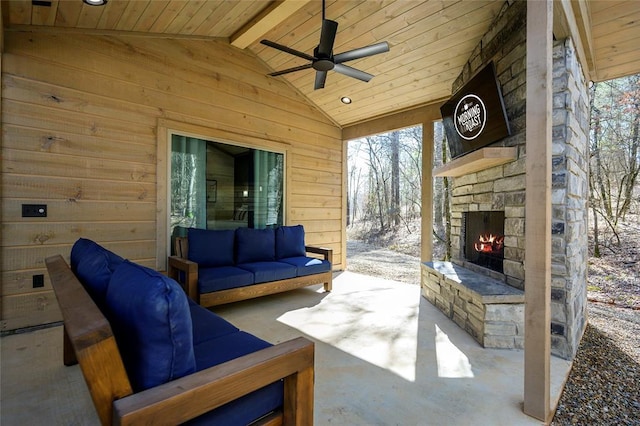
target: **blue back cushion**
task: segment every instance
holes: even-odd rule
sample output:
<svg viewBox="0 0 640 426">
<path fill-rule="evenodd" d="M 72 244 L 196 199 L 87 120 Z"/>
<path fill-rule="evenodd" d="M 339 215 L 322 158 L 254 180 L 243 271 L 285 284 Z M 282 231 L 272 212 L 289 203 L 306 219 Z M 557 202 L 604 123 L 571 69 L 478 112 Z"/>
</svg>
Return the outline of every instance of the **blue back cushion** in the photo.
<svg viewBox="0 0 640 426">
<path fill-rule="evenodd" d="M 124 259 L 89 239 L 79 238 L 72 248 L 70 257 L 72 270 L 87 290 L 96 304 L 102 309 L 104 305 L 108 285 L 114 270 L 124 261 Z"/>
<path fill-rule="evenodd" d="M 188 259 L 204 267 L 227 266 L 233 265 L 234 255 L 234 246 L 235 232 L 232 230 L 209 230 L 189 228 L 188 233 Z"/>
<path fill-rule="evenodd" d="M 106 301 L 107 314 L 119 347 L 130 381 L 135 392 L 150 388 L 178 378 L 194 372 L 196 367 L 193 349 L 192 322 L 187 298 L 184 292 L 176 282 L 151 269 L 130 262 L 125 260 L 113 273 L 107 292 Z"/>
<path fill-rule="evenodd" d="M 302 256 L 306 256 L 305 243 L 305 237 L 303 225 L 297 225 L 295 226 L 281 226 L 275 230 L 276 240 L 276 253 L 277 259 Z"/>
<path fill-rule="evenodd" d="M 238 228 L 235 232 L 236 234 L 237 260 L 237 264 L 265 261 L 275 261 L 275 235 L 273 229 Z"/>
</svg>

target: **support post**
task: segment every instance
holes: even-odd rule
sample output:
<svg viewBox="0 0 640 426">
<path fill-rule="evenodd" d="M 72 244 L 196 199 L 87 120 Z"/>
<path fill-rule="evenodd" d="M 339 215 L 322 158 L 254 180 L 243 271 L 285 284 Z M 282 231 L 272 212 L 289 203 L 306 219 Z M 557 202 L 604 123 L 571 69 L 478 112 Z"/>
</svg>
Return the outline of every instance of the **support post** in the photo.
<svg viewBox="0 0 640 426">
<path fill-rule="evenodd" d="M 526 46 L 526 150 L 525 253 L 525 343 L 524 366 L 524 413 L 546 422 L 550 414 L 550 315 L 551 259 L 551 166 L 552 144 L 551 128 L 552 124 L 552 42 L 553 0 L 527 1 Z"/>
<path fill-rule="evenodd" d="M 432 176 L 434 141 L 434 135 L 433 122 L 430 120 L 425 120 L 422 124 L 422 182 L 421 205 L 421 262 L 427 262 L 432 261 L 433 240 L 432 236 L 433 224 L 433 181 Z"/>
</svg>

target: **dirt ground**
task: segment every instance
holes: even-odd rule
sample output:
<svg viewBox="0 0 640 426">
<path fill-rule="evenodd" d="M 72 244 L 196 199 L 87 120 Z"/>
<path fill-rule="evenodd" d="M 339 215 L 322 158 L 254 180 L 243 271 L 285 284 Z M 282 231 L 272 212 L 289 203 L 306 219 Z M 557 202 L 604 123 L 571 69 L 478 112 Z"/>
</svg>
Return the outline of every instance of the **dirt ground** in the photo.
<svg viewBox="0 0 640 426">
<path fill-rule="evenodd" d="M 601 257 L 597 258 L 593 256 L 593 229 L 590 233 L 590 253 L 588 275 L 588 294 L 589 300 L 611 304 L 616 306 L 640 310 L 640 216 L 634 215 L 628 217 L 626 221 L 619 224 L 617 236 L 603 228 L 601 238 Z"/>
</svg>

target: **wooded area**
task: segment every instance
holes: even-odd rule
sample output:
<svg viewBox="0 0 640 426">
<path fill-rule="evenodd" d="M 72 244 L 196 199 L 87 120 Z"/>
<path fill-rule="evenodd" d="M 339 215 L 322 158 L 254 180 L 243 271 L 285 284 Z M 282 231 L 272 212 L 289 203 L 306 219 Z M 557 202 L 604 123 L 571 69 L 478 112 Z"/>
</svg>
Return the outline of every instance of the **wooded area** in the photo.
<svg viewBox="0 0 640 426">
<path fill-rule="evenodd" d="M 387 133 L 350 141 L 348 145 L 348 200 L 347 225 L 360 221 L 369 221 L 378 232 L 384 232 L 400 226 L 409 226 L 409 223 L 420 217 L 421 204 L 422 154 L 422 130 L 420 125 Z"/>
<path fill-rule="evenodd" d="M 590 153 L 590 204 L 592 212 L 592 224 L 594 229 L 593 256 L 600 257 L 603 247 L 614 251 L 620 246 L 619 227 L 620 222 L 638 214 L 640 210 L 640 189 L 638 183 L 640 168 L 640 74 L 627 77 L 599 83 L 594 83 L 590 90 L 591 124 Z M 598 228 L 600 223 L 604 223 L 605 229 Z"/>
</svg>

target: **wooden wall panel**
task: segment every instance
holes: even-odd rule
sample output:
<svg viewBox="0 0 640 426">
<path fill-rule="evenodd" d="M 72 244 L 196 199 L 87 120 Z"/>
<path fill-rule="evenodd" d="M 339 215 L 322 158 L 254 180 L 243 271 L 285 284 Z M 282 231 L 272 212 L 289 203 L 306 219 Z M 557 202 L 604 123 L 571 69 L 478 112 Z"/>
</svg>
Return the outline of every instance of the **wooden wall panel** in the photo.
<svg viewBox="0 0 640 426">
<path fill-rule="evenodd" d="M 2 202 L 1 269 L 2 287 L 2 331 L 60 320 L 47 276 L 44 287 L 32 289 L 32 275 L 45 274 L 44 257 L 60 253 L 68 258 L 73 243 L 80 237 L 91 238 L 124 257 L 152 267 L 165 263 L 156 257 L 163 225 L 157 216 L 158 206 L 166 202 L 166 191 L 157 173 L 166 165 L 158 155 L 158 143 L 166 143 L 166 136 L 157 134 L 160 123 L 168 121 L 209 129 L 222 136 L 221 141 L 286 151 L 288 164 L 286 211 L 288 224 L 303 223 L 309 243 L 334 248 L 335 269 L 342 269 L 343 225 L 343 155 L 341 129 L 310 105 L 284 82 L 266 77 L 267 69 L 250 54 L 217 41 L 189 40 L 11 32 L 6 35 L 2 66 L 2 178 L 0 182 Z M 48 204 L 48 218 L 21 218 L 22 203 Z M 75 14 L 67 13 L 71 20 L 90 18 Z"/>
</svg>

